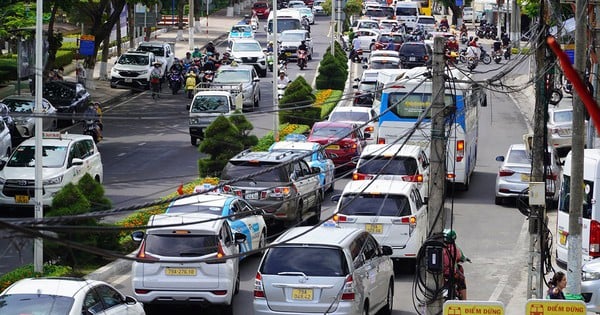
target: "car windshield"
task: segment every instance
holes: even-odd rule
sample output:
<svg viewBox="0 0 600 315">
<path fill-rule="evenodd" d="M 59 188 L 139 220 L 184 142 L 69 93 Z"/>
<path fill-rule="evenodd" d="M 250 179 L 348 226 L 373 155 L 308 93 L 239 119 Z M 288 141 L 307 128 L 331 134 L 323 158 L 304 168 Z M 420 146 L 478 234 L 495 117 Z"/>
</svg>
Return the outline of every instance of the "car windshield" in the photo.
<svg viewBox="0 0 600 315">
<path fill-rule="evenodd" d="M 357 112 L 337 111 L 333 111 L 330 117 L 330 121 L 349 121 L 364 122 L 369 120 L 369 114 L 365 112 Z"/>
<path fill-rule="evenodd" d="M 71 313 L 74 300 L 72 297 L 71 297 L 33 293 L 29 294 L 8 294 L 0 296 L 0 314 L 24 314 L 57 315 L 63 315 Z M 32 291 L 36 290 L 32 287 Z"/>
<path fill-rule="evenodd" d="M 224 70 L 218 72 L 214 79 L 214 82 L 219 83 L 233 83 L 250 82 L 251 78 L 250 71 L 230 70 Z"/>
<path fill-rule="evenodd" d="M 191 113 L 228 113 L 230 109 L 229 107 L 228 100 L 226 96 L 200 95 L 195 97 L 192 104 L 190 109 Z"/>
<path fill-rule="evenodd" d="M 149 57 L 144 55 L 140 55 L 126 54 L 127 55 L 123 55 L 118 59 L 117 63 L 119 64 L 126 65 L 137 65 L 141 66 L 148 65 L 149 63 Z"/>
<path fill-rule="evenodd" d="M 370 68 L 373 69 L 399 69 L 399 63 L 398 61 L 384 60 L 372 60 L 370 63 Z"/>
<path fill-rule="evenodd" d="M 171 205 L 168 209 L 167 213 L 206 213 L 210 214 L 221 215 L 223 208 L 219 207 L 195 203 L 196 204 L 191 204 Z"/>
<path fill-rule="evenodd" d="M 34 101 L 29 100 L 11 99 L 6 99 L 2 101 L 4 104 L 8 106 L 10 112 L 21 113 L 32 113 L 35 106 L 35 105 Z"/>
<path fill-rule="evenodd" d="M 374 91 L 376 87 L 376 82 L 361 82 L 358 87 L 358 90 L 361 91 L 367 92 L 372 91 Z"/>
<path fill-rule="evenodd" d="M 557 111 L 559 112 L 554 112 L 554 121 L 558 123 L 572 122 L 573 112 L 571 111 Z"/>
<path fill-rule="evenodd" d="M 249 42 L 245 43 L 235 43 L 233 46 L 233 51 L 238 52 L 262 52 L 262 48 L 258 42 Z"/>
<path fill-rule="evenodd" d="M 313 15 L 311 9 L 309 8 L 299 8 L 298 10 L 304 17 L 304 15 L 307 16 L 311 16 Z"/>
<path fill-rule="evenodd" d="M 531 161 L 528 154 L 527 153 L 524 149 L 511 149 L 506 160 L 507 163 L 524 164 L 529 164 L 532 162 Z"/>
<path fill-rule="evenodd" d="M 299 42 L 305 39 L 302 33 L 293 33 L 283 32 L 279 38 L 280 41 L 285 42 Z"/>
<path fill-rule="evenodd" d="M 266 8 L 269 6 L 265 3 L 259 2 L 255 3 L 254 3 L 253 7 L 256 8 Z"/>
<path fill-rule="evenodd" d="M 251 26 L 247 25 L 236 25 L 232 27 L 231 32 L 251 32 L 252 30 Z"/>
<path fill-rule="evenodd" d="M 352 131 L 352 129 L 348 127 L 339 127 L 328 126 L 324 127 L 318 127 L 312 130 L 312 136 L 319 137 L 337 137 L 335 138 L 345 137 L 349 135 Z"/>
<path fill-rule="evenodd" d="M 294 18 L 279 18 L 278 16 L 277 21 L 277 29 L 278 33 L 280 33 L 286 30 L 294 30 L 301 29 L 301 24 L 299 20 Z M 268 32 L 272 32 L 273 30 L 273 25 L 272 20 L 268 20 Z"/>
<path fill-rule="evenodd" d="M 413 157 L 399 156 L 394 157 L 376 156 L 362 156 L 359 162 L 358 173 L 367 174 L 394 175 L 413 175 L 418 173 L 417 161 Z"/>
<path fill-rule="evenodd" d="M 216 235 L 180 234 L 180 235 L 173 233 L 169 230 L 167 235 L 167 231 L 163 234 L 148 234 L 145 240 L 145 249 L 147 253 L 149 253 L 161 256 L 176 257 L 197 257 L 206 255 L 216 253 L 218 248 L 218 241 Z"/>
<path fill-rule="evenodd" d="M 411 215 L 411 208 L 408 199 L 403 195 L 379 194 L 365 194 L 343 194 L 341 201 L 340 199 L 341 205 L 338 212 L 346 215 L 369 216 L 375 216 L 379 215 L 384 216 L 395 216 L 399 217 Z"/>
<path fill-rule="evenodd" d="M 163 57 L 165 54 L 164 48 L 161 46 L 153 46 L 143 45 L 137 48 L 138 52 L 139 51 L 151 52 L 155 54 L 154 55 Z"/>
<path fill-rule="evenodd" d="M 257 182 L 279 182 L 284 181 L 284 177 L 282 176 L 283 168 L 273 168 L 275 166 L 280 163 L 257 162 L 241 161 L 230 161 L 225 167 L 221 175 L 221 180 L 231 180 L 235 178 L 242 177 L 264 171 L 268 168 L 272 168 L 264 173 L 258 174 L 252 177 L 251 180 Z"/>
<path fill-rule="evenodd" d="M 13 153 L 7 163 L 7 167 L 35 167 L 35 146 L 31 145 L 20 145 Z M 48 146 L 44 145 L 42 155 L 43 167 L 54 168 L 62 167 L 67 156 L 67 146 Z"/>
<path fill-rule="evenodd" d="M 307 276 L 320 277 L 340 277 L 348 274 L 348 268 L 345 257 L 342 250 L 334 247 L 316 246 L 277 246 L 270 249 L 267 253 L 260 268 L 261 274 L 272 275 L 286 275 L 297 278 L 299 271 Z"/>
<path fill-rule="evenodd" d="M 410 44 L 412 45 L 402 45 L 400 49 L 401 54 L 410 55 L 408 54 L 421 55 L 425 55 L 426 53 L 426 49 L 424 45 L 414 45 Z"/>
</svg>

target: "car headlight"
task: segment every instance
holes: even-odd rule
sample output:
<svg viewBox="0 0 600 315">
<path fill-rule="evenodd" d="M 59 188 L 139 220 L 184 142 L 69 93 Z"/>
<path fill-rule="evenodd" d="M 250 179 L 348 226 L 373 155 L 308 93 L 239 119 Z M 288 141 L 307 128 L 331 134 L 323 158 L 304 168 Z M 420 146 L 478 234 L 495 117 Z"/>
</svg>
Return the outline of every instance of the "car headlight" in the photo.
<svg viewBox="0 0 600 315">
<path fill-rule="evenodd" d="M 47 179 L 43 181 L 43 185 L 56 185 L 61 183 L 63 178 L 63 177 L 61 174 L 60 176 L 52 177 L 54 178 Z"/>
<path fill-rule="evenodd" d="M 142 74 L 146 74 L 150 71 L 146 70 L 143 70 L 138 73 Z"/>
<path fill-rule="evenodd" d="M 586 271 L 582 271 L 582 281 L 586 281 L 599 280 L 600 278 L 600 272 L 594 272 Z"/>
<path fill-rule="evenodd" d="M 189 124 L 191 125 L 195 125 L 200 123 L 200 119 L 198 118 L 190 118 L 189 120 Z"/>
<path fill-rule="evenodd" d="M 4 177 L 0 176 L 0 186 L 3 186 L 5 184 L 6 180 Z"/>
</svg>

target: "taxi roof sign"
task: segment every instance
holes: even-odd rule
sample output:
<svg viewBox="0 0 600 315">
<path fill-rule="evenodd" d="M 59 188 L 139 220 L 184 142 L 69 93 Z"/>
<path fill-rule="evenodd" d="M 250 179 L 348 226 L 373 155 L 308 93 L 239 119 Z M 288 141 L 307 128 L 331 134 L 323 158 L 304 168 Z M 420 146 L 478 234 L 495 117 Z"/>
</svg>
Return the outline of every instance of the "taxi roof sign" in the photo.
<svg viewBox="0 0 600 315">
<path fill-rule="evenodd" d="M 584 302 L 580 300 L 565 300 L 543 299 L 531 299 L 526 303 L 525 310 L 525 314 L 528 315 L 586 315 L 587 311 L 586 306 Z"/>
<path fill-rule="evenodd" d="M 49 139 L 61 139 L 62 137 L 60 132 L 56 131 L 55 132 L 51 131 L 47 131 L 42 133 L 42 138 Z"/>
<path fill-rule="evenodd" d="M 485 301 L 453 300 L 449 300 L 444 303 L 443 308 L 443 315 L 457 315 L 478 314 L 501 315 L 505 315 L 504 307 L 503 303 L 496 301 Z"/>
</svg>

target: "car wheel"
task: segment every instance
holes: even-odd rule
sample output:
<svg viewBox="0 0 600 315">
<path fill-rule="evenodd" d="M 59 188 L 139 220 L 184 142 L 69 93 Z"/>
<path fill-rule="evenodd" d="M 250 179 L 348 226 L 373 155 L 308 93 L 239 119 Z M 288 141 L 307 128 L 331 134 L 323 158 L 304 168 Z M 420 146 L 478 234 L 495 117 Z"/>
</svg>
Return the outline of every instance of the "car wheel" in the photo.
<svg viewBox="0 0 600 315">
<path fill-rule="evenodd" d="M 110 83 L 110 87 L 113 88 L 117 88 L 117 84 L 116 81 L 111 81 Z"/>
<path fill-rule="evenodd" d="M 381 309 L 380 314 L 383 315 L 390 315 L 392 314 L 393 306 L 393 298 L 394 294 L 393 287 L 393 282 L 390 282 L 388 289 L 385 306 Z"/>
<path fill-rule="evenodd" d="M 503 198 L 501 197 L 495 197 L 495 201 L 494 201 L 496 205 L 502 205 L 503 203 Z"/>
<path fill-rule="evenodd" d="M 255 98 L 253 106 L 255 107 L 259 107 L 260 93 L 260 91 L 257 98 Z"/>
<path fill-rule="evenodd" d="M 321 210 L 322 206 L 321 202 L 322 198 L 321 194 L 324 192 L 321 189 L 317 192 L 319 201 L 318 202 L 314 207 L 312 207 L 310 212 L 314 212 L 314 215 L 310 217 L 307 223 L 310 225 L 316 225 L 320 222 Z"/>
<path fill-rule="evenodd" d="M 365 304 L 363 308 L 362 315 L 368 315 L 369 311 L 368 310 L 368 304 Z"/>
<path fill-rule="evenodd" d="M 190 139 L 192 141 L 190 141 L 193 146 L 198 146 L 198 138 L 196 137 L 191 136 Z"/>
<path fill-rule="evenodd" d="M 329 188 L 325 191 L 328 192 L 333 192 L 334 190 L 335 179 L 333 179 L 330 184 Z"/>
</svg>

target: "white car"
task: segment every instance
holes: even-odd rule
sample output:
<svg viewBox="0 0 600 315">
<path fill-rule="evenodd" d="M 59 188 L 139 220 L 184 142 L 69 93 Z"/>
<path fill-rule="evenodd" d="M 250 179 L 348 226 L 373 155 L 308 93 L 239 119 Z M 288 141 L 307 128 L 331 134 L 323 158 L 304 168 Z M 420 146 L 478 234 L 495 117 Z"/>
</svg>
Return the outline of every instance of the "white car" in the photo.
<svg viewBox="0 0 600 315">
<path fill-rule="evenodd" d="M 11 135 L 13 143 L 19 143 L 28 138 L 34 136 L 35 130 L 35 122 L 36 118 L 32 115 L 35 107 L 35 98 L 32 96 L 25 96 L 11 95 L 0 101 L 1 103 L 6 105 L 10 116 L 13 118 L 15 127 L 17 132 Z M 57 120 L 57 110 L 47 99 L 42 99 L 42 122 L 43 130 L 54 130 L 58 127 Z M 0 152 L 7 152 L 7 157 L 11 153 L 1 149 Z M 3 131 L 0 131 L 0 139 L 2 139 Z"/>
<path fill-rule="evenodd" d="M 350 122 L 359 125 L 367 124 L 362 129 L 362 131 L 368 144 L 375 142 L 375 137 L 377 133 L 377 120 L 372 118 L 377 116 L 375 112 L 372 108 L 356 106 L 336 106 L 329 116 L 328 120 L 334 122 Z"/>
<path fill-rule="evenodd" d="M 383 69 L 400 69 L 400 58 L 398 57 L 379 56 L 377 57 L 373 57 L 369 58 L 369 62 L 368 65 L 363 65 L 363 68 L 374 69 L 374 70 Z"/>
<path fill-rule="evenodd" d="M 363 228 L 374 236 L 378 242 L 391 247 L 393 251 L 391 258 L 395 260 L 414 260 L 427 236 L 427 207 L 414 183 L 397 180 L 374 179 L 348 182 L 341 195 L 333 196 L 332 201 L 339 200 L 334 217 L 342 228 Z"/>
<path fill-rule="evenodd" d="M 323 0 L 317 0 L 315 1 L 314 1 L 312 9 L 314 15 L 326 15 L 326 13 L 322 6 L 325 1 Z"/>
<path fill-rule="evenodd" d="M 282 32 L 278 39 L 281 51 L 285 53 L 287 57 L 293 59 L 297 59 L 297 50 L 302 41 L 304 41 L 308 49 L 307 54 L 307 59 L 312 61 L 313 51 L 313 44 L 309 32 L 305 30 L 287 30 Z"/>
<path fill-rule="evenodd" d="M 464 7 L 463 10 L 463 22 L 476 22 L 478 23 L 482 17 L 482 12 L 475 12 L 472 7 Z M 472 20 L 475 19 L 474 21 Z"/>
<path fill-rule="evenodd" d="M 264 50 L 257 40 L 250 38 L 231 39 L 228 43 L 227 50 L 231 55 L 231 56 L 237 63 L 242 64 L 252 65 L 261 77 L 266 77 L 267 71 L 266 55 Z"/>
<path fill-rule="evenodd" d="M 292 8 L 290 9 L 297 8 L 307 7 L 304 1 L 297 0 L 293 0 L 288 2 L 287 8 Z"/>
<path fill-rule="evenodd" d="M 0 294 L 0 313 L 5 314 L 58 314 L 71 315 L 92 314 L 115 315 L 145 315 L 142 305 L 132 297 L 124 295 L 111 285 L 101 281 L 89 280 L 81 278 L 72 278 L 63 277 L 59 278 L 30 278 L 19 280 L 10 286 Z"/>
<path fill-rule="evenodd" d="M 355 33 L 359 30 L 362 29 L 366 29 L 379 30 L 379 21 L 367 19 L 354 20 L 351 26 L 353 32 Z"/>
<path fill-rule="evenodd" d="M 296 10 L 298 10 L 303 17 L 306 16 L 308 20 L 311 25 L 315 23 L 314 15 L 313 10 L 307 7 L 303 7 L 305 8 L 296 8 Z"/>
<path fill-rule="evenodd" d="M 260 89 L 260 79 L 254 67 L 250 65 L 240 64 L 234 64 L 230 65 L 223 65 L 219 67 L 211 84 L 216 88 L 223 88 L 230 85 L 233 88 L 237 88 L 241 84 L 243 99 L 242 109 L 258 107 L 261 96 Z"/>
<path fill-rule="evenodd" d="M 131 234 L 134 241 L 141 242 L 135 261 L 132 265 L 132 288 L 138 300 L 143 303 L 148 312 L 157 304 L 184 303 L 205 303 L 222 306 L 227 315 L 233 314 L 233 296 L 238 293 L 240 281 L 239 274 L 239 246 L 247 241 L 243 233 L 234 233 L 227 220 L 219 214 L 195 213 L 172 213 L 154 215 L 149 218 L 147 232 L 137 231 Z"/>
<path fill-rule="evenodd" d="M 141 89 L 148 89 L 150 82 L 150 74 L 154 64 L 157 60 L 154 54 L 150 52 L 134 51 L 128 51 L 130 52 L 123 53 L 117 60 L 115 64 L 111 69 L 110 76 L 110 84 L 111 88 L 115 88 L 119 86 L 130 86 Z"/>
<path fill-rule="evenodd" d="M 232 26 L 230 31 L 228 35 L 228 40 L 230 41 L 235 39 L 239 39 L 246 38 L 254 39 L 255 35 L 253 27 L 250 25 L 241 24 L 237 24 Z"/>
<path fill-rule="evenodd" d="M 76 183 L 88 172 L 97 182 L 102 183 L 103 179 L 103 167 L 100 153 L 92 137 L 88 135 L 68 134 L 62 134 L 58 132 L 45 132 L 42 139 L 43 151 L 42 163 L 43 167 L 43 194 L 42 199 L 44 205 L 51 205 L 54 197 L 59 190 L 69 183 Z M 35 138 L 29 138 L 23 142 L 16 148 L 7 161 L 3 161 L 3 167 L 0 171 L 0 204 L 6 206 L 34 206 L 35 174 Z"/>
<path fill-rule="evenodd" d="M 378 30 L 374 29 L 358 29 L 354 34 L 354 36 L 359 38 L 360 43 L 360 47 L 365 51 L 371 51 L 379 36 L 380 35 Z"/>
<path fill-rule="evenodd" d="M 162 63 L 161 69 L 162 73 L 166 76 L 166 72 L 170 69 L 174 62 L 175 57 L 174 53 L 171 49 L 171 45 L 169 43 L 160 41 L 151 41 L 149 42 L 142 42 L 137 46 L 137 51 L 152 52 L 158 61 Z"/>
</svg>

